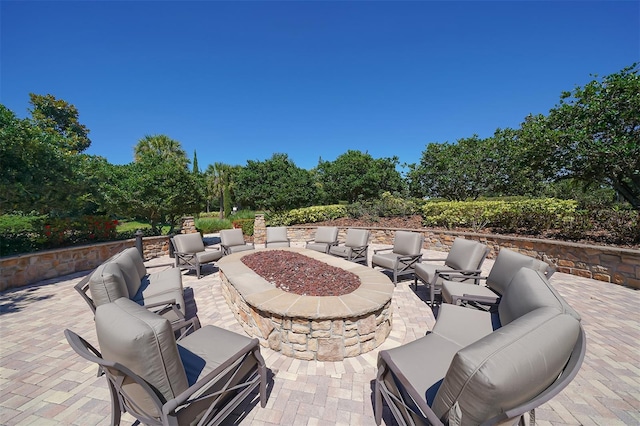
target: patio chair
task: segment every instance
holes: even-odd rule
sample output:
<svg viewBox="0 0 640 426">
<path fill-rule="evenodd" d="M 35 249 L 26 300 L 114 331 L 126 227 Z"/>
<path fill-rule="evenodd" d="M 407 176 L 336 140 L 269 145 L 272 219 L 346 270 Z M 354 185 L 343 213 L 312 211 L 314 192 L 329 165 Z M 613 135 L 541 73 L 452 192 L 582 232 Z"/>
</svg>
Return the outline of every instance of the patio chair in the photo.
<svg viewBox="0 0 640 426">
<path fill-rule="evenodd" d="M 396 231 L 394 238 L 393 247 L 374 250 L 371 264 L 372 268 L 379 267 L 392 271 L 394 285 L 397 284 L 398 277 L 413 274 L 415 265 L 421 262 L 421 253 L 424 237 L 422 233 L 410 231 Z"/>
<path fill-rule="evenodd" d="M 204 264 L 212 263 L 218 260 L 222 257 L 222 250 L 206 250 L 200 233 L 192 233 L 188 234 L 178 234 L 171 238 L 172 243 L 174 247 L 175 266 L 181 269 L 195 270 L 198 279 L 201 279 L 201 269 Z"/>
<path fill-rule="evenodd" d="M 314 240 L 307 241 L 306 248 L 309 249 L 324 253 L 329 253 L 330 247 L 338 244 L 338 227 L 319 226 L 321 227 L 317 227 Z"/>
<path fill-rule="evenodd" d="M 487 277 L 478 277 L 475 283 L 446 280 L 442 281 L 442 299 L 444 303 L 456 304 L 469 303 L 476 305 L 489 306 L 499 303 L 500 298 L 506 291 L 512 278 L 520 268 L 524 267 L 538 271 L 544 274 L 548 280 L 556 270 L 552 266 L 545 262 L 517 252 L 507 248 L 501 248 Z M 484 280 L 484 284 L 479 283 Z"/>
<path fill-rule="evenodd" d="M 290 240 L 287 233 L 287 227 L 283 226 L 279 227 L 266 227 L 266 240 L 265 247 L 269 248 L 278 247 L 290 247 Z"/>
<path fill-rule="evenodd" d="M 334 245 L 330 247 L 329 254 L 347 259 L 347 260 L 358 263 L 362 262 L 366 263 L 368 259 L 368 250 L 370 231 L 365 229 L 358 229 L 351 228 L 347 229 L 346 238 L 344 245 Z"/>
<path fill-rule="evenodd" d="M 96 315 L 96 329 L 100 351 L 72 331 L 64 330 L 67 340 L 76 353 L 88 360 L 97 363 L 105 373 L 112 400 L 112 424 L 119 425 L 121 412 L 128 412 L 141 423 L 151 425 L 218 425 L 259 386 L 261 407 L 266 405 L 266 367 L 260 352 L 260 341 L 213 326 L 206 326 L 177 341 L 168 321 L 154 314 L 125 298 L 121 298 L 115 302 L 99 306 Z"/>
<path fill-rule="evenodd" d="M 422 262 L 415 266 L 414 286 L 417 292 L 418 280 L 422 281 L 425 286 L 430 290 L 430 303 L 433 308 L 436 295 L 440 293 L 443 279 L 449 279 L 462 281 L 466 281 L 472 279 L 477 280 L 481 274 L 481 266 L 490 250 L 486 245 L 479 242 L 460 238 L 456 238 L 446 258 L 442 259 L 437 259 L 431 258 L 427 259 L 423 257 Z M 425 261 L 444 261 L 444 265 L 440 265 L 425 263 Z"/>
<path fill-rule="evenodd" d="M 220 231 L 221 244 L 223 256 L 243 251 L 249 250 L 253 250 L 255 247 L 253 243 L 247 243 L 245 242 L 243 233 L 241 229 L 226 229 Z"/>
<path fill-rule="evenodd" d="M 523 267 L 514 277 L 497 314 L 500 318 L 497 329 L 486 332 L 479 327 L 480 322 L 492 323 L 492 314 L 445 304 L 449 311 L 459 311 L 457 316 L 438 317 L 433 332 L 410 343 L 378 352 L 378 369 L 374 389 L 374 413 L 377 425 L 381 420 L 384 400 L 398 424 L 466 425 L 525 424 L 525 413 L 530 412 L 532 425 L 536 416 L 533 410 L 558 395 L 577 375 L 586 353 L 586 337 L 578 315 L 550 285 L 542 273 Z M 452 322 L 439 328 L 441 321 Z"/>
</svg>

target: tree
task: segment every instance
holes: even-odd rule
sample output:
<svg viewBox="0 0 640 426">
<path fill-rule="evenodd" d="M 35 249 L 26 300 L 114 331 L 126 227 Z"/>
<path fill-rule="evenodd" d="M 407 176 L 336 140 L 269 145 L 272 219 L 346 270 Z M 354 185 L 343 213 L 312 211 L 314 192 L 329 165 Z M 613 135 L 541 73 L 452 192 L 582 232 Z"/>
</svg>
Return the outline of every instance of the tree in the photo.
<svg viewBox="0 0 640 426">
<path fill-rule="evenodd" d="M 134 161 L 138 162 L 151 158 L 158 158 L 165 161 L 176 161 L 185 166 L 188 166 L 189 162 L 185 152 L 182 148 L 180 142 L 172 139 L 165 135 L 146 135 L 138 142 L 134 149 Z"/>
<path fill-rule="evenodd" d="M 238 200 L 243 204 L 251 208 L 266 209 L 273 211 L 279 211 L 313 205 L 317 199 L 315 186 L 310 172 L 304 169 L 298 168 L 286 154 L 274 154 L 271 158 L 265 161 L 248 161 L 246 166 L 241 168 L 235 178 L 235 184 L 232 188 Z"/>
<path fill-rule="evenodd" d="M 385 191 L 394 192 L 403 190 L 403 180 L 396 168 L 399 161 L 397 157 L 375 159 L 369 154 L 354 150 L 350 150 L 339 156 L 332 162 L 320 160 L 316 170 L 324 193 L 327 197 L 327 202 L 333 202 L 344 201 L 351 202 L 376 198 Z"/>
<path fill-rule="evenodd" d="M 206 178 L 205 177 L 206 183 L 207 205 L 209 205 L 209 201 L 215 198 L 219 199 L 219 219 L 224 219 L 224 199 L 225 189 L 228 185 L 228 180 L 227 173 L 231 166 L 218 162 L 208 166 L 205 172 Z"/>
<path fill-rule="evenodd" d="M 601 79 L 596 78 L 582 87 L 576 87 L 573 92 L 562 92 L 559 104 L 549 111 L 548 116 L 539 115 L 527 117 L 521 127 L 521 141 L 527 146 L 526 157 L 533 167 L 538 167 L 550 180 L 573 179 L 582 182 L 585 186 L 610 185 L 636 209 L 640 211 L 640 77 L 638 73 L 638 63 L 633 65 Z"/>
<path fill-rule="evenodd" d="M 200 174 L 200 171 L 198 165 L 197 155 L 196 150 L 194 150 L 193 161 L 193 165 L 192 172 L 197 175 L 198 174 Z"/>
<path fill-rule="evenodd" d="M 63 100 L 57 99 L 52 95 L 40 95 L 29 93 L 31 107 L 30 111 L 33 122 L 36 126 L 48 133 L 61 136 L 61 138 L 56 139 L 62 149 L 75 153 L 80 153 L 87 149 L 90 145 L 91 141 L 88 137 L 89 129 L 80 123 L 78 119 L 79 114 L 77 108 Z"/>
<path fill-rule="evenodd" d="M 160 158 L 149 157 L 143 160 L 125 165 L 113 165 L 102 183 L 101 191 L 111 214 L 144 219 L 150 223 L 155 233 L 160 234 L 160 224 L 169 224 L 171 233 L 181 216 L 197 211 L 202 196 L 193 174 L 182 164 L 178 161 L 167 161 Z"/>
<path fill-rule="evenodd" d="M 82 180 L 77 172 L 81 165 L 81 157 L 61 148 L 69 143 L 58 133 L 46 131 L 29 119 L 20 119 L 4 105 L 0 105 L 0 177 L 0 214 L 15 211 L 64 214 L 78 208 L 85 193 L 82 187 Z"/>
</svg>

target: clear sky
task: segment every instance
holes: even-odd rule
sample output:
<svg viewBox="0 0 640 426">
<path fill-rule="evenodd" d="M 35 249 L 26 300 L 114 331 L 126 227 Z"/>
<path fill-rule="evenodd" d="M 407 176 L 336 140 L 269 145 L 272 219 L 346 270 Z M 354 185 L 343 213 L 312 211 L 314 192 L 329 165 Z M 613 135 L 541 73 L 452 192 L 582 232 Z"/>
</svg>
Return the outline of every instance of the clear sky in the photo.
<svg viewBox="0 0 640 426">
<path fill-rule="evenodd" d="M 401 163 L 417 163 L 429 142 L 451 142 L 477 134 L 482 138 L 491 136 L 497 128 L 517 128 L 528 114 L 546 113 L 559 102 L 560 94 L 593 80 L 592 74 L 609 75 L 640 60 L 640 1 L 632 1 L 266 1 L 97 1 L 0 1 L 1 26 L 0 102 L 21 117 L 28 116 L 28 93 L 50 94 L 76 105 L 93 143 L 86 153 L 104 156 L 115 165 L 132 162 L 134 145 L 145 135 L 164 134 L 180 142 L 190 158 L 196 149 L 200 168 L 215 162 L 245 165 L 247 160 L 266 160 L 276 153 L 286 153 L 301 168 L 312 169 L 320 158 L 331 161 L 351 148 L 370 153 L 374 158 L 398 156 Z"/>
</svg>

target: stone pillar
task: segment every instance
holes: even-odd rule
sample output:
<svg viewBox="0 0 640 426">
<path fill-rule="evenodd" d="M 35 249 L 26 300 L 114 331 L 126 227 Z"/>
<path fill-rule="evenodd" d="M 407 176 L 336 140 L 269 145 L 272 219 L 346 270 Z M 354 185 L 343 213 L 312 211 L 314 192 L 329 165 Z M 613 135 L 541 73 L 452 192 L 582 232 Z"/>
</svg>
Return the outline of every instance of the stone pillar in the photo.
<svg viewBox="0 0 640 426">
<path fill-rule="evenodd" d="M 264 218 L 264 214 L 256 214 L 254 221 L 254 243 L 261 244 L 266 244 L 266 223 Z"/>
<path fill-rule="evenodd" d="M 186 217 L 182 217 L 182 223 L 180 233 L 185 234 L 198 232 L 195 226 L 195 221 L 194 217 L 190 216 Z"/>
</svg>

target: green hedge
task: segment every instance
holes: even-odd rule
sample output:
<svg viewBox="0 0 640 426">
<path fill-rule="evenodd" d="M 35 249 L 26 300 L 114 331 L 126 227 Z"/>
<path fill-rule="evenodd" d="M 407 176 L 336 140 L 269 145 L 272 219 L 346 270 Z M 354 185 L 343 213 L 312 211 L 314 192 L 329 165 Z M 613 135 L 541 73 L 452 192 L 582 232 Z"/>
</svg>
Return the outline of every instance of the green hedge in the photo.
<svg viewBox="0 0 640 426">
<path fill-rule="evenodd" d="M 216 233 L 223 229 L 228 229 L 232 228 L 232 222 L 227 219 L 222 219 L 211 217 L 202 217 L 195 220 L 195 225 L 198 230 L 206 234 L 212 233 Z"/>
<path fill-rule="evenodd" d="M 349 216 L 347 215 L 347 206 L 343 205 L 329 205 L 327 206 L 315 206 L 290 210 L 291 211 L 280 213 L 271 213 L 265 219 L 269 226 L 286 226 L 298 224 L 314 223 L 319 222 L 332 220 Z"/>
<path fill-rule="evenodd" d="M 573 200 L 562 200 L 551 198 L 539 199 L 518 200 L 510 201 L 500 200 L 455 202 L 449 201 L 425 202 L 422 207 L 423 224 L 427 227 L 434 226 L 441 226 L 450 229 L 457 227 L 469 227 L 477 231 L 487 227 L 503 232 L 521 232 L 536 234 L 545 230 L 562 227 L 565 223 L 575 218 L 577 202 Z"/>
</svg>

